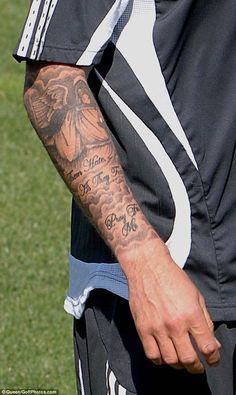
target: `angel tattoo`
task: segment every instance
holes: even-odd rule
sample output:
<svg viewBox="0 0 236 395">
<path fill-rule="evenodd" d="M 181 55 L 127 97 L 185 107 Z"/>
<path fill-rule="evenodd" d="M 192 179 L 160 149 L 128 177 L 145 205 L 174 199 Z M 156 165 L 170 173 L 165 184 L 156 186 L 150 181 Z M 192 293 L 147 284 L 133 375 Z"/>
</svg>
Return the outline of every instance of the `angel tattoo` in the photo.
<svg viewBox="0 0 236 395">
<path fill-rule="evenodd" d="M 107 145 L 111 142 L 100 112 L 97 107 L 86 83 L 80 76 L 75 77 L 62 71 L 58 77 L 47 81 L 39 80 L 31 88 L 33 92 L 30 105 L 33 113 L 33 117 L 48 148 L 56 150 L 62 161 L 66 161 L 70 163 L 82 159 L 90 148 Z"/>
</svg>

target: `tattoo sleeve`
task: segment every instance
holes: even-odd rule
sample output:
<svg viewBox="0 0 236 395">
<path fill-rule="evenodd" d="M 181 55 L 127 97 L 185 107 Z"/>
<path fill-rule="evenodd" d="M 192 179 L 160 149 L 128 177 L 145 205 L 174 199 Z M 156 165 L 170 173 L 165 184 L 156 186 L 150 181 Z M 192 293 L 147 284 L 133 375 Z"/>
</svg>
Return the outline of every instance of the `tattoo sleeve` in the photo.
<svg viewBox="0 0 236 395">
<path fill-rule="evenodd" d="M 65 65 L 40 65 L 34 63 L 27 66 L 24 100 L 27 111 L 32 124 L 47 150 L 54 164 L 80 206 L 85 212 L 105 241 L 117 257 L 127 249 L 131 249 L 144 241 L 157 235 L 144 216 L 127 183 L 114 145 L 107 127 L 97 104 L 87 84 L 84 69 Z"/>
</svg>

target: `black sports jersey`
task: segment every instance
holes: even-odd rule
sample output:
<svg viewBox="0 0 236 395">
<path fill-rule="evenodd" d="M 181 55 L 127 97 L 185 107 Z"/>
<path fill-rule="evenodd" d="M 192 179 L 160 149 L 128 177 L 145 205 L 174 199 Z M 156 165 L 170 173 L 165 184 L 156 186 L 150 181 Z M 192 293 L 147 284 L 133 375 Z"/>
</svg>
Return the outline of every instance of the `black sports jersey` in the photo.
<svg viewBox="0 0 236 395">
<path fill-rule="evenodd" d="M 89 78 L 89 84 L 99 104 L 113 136 L 127 180 L 146 217 L 167 245 L 173 258 L 190 276 L 204 296 L 208 307 L 214 320 L 236 320 L 236 245 L 234 241 L 236 232 L 236 163 L 235 159 L 236 135 L 236 1 L 194 0 L 159 1 L 149 0 L 34 0 L 15 54 L 17 60 L 30 59 L 87 66 L 93 65 Z M 106 288 L 124 297 L 128 297 L 127 282 L 114 256 L 74 202 L 72 212 L 72 241 L 70 267 L 70 286 L 65 305 L 66 310 L 79 317 L 88 294 L 94 287 Z"/>
</svg>

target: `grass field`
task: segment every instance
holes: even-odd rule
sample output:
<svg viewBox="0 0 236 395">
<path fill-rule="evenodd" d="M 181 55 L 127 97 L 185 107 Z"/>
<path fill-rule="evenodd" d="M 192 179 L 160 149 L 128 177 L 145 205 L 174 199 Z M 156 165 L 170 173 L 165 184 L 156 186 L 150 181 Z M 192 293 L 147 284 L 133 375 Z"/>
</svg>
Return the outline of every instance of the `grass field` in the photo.
<svg viewBox="0 0 236 395">
<path fill-rule="evenodd" d="M 0 134 L 1 138 L 0 151 L 0 208 L 0 265 L 1 269 L 0 284 L 0 388 L 54 388 L 59 390 L 62 395 L 75 395 L 75 385 L 72 340 L 72 319 L 63 311 L 63 302 L 67 287 L 68 277 L 67 259 L 69 244 L 70 195 L 54 169 L 29 123 L 22 105 L 22 92 L 24 65 L 18 65 L 10 56 L 15 45 L 29 4 L 29 0 L 19 0 L 15 1 L 1 0 L 0 23 Z"/>
</svg>

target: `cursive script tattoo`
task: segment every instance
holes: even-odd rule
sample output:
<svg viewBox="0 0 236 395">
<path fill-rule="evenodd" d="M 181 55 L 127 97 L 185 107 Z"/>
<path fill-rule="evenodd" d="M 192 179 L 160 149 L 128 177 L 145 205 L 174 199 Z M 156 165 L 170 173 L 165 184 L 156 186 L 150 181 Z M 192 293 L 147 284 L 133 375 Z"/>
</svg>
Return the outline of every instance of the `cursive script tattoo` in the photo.
<svg viewBox="0 0 236 395">
<path fill-rule="evenodd" d="M 85 171 L 87 171 L 91 170 L 100 165 L 106 162 L 107 161 L 103 158 L 98 156 L 99 155 L 95 155 L 91 158 L 85 158 L 83 162 L 83 166 Z"/>
<path fill-rule="evenodd" d="M 108 215 L 105 221 L 105 224 L 108 230 L 110 230 L 121 223 L 122 223 L 122 229 L 121 231 L 123 236 L 126 237 L 132 232 L 136 232 L 138 228 L 138 225 L 137 225 L 135 216 L 140 210 L 137 204 L 133 203 L 135 204 L 131 204 L 126 207 L 126 213 L 122 215 L 116 216 L 118 215 L 113 212 L 112 214 Z"/>
<path fill-rule="evenodd" d="M 105 224 L 108 230 L 111 230 L 117 223 L 122 222 L 124 225 L 126 222 L 126 217 L 125 213 L 124 215 L 117 216 L 115 213 L 111 213 L 107 218 L 106 217 Z"/>
<path fill-rule="evenodd" d="M 116 166 L 112 166 L 111 168 L 111 172 L 112 176 L 116 177 L 117 175 L 122 174 L 122 171 L 121 166 L 117 165 Z"/>
<path fill-rule="evenodd" d="M 80 171 L 79 171 L 75 173 L 74 174 L 72 169 L 68 174 L 68 179 L 69 183 L 71 183 L 77 179 L 77 178 L 82 176 L 84 174 Z"/>
<path fill-rule="evenodd" d="M 97 186 L 101 184 L 105 184 L 105 186 L 109 186 L 109 183 L 110 179 L 109 175 L 105 175 L 103 174 L 105 173 L 101 172 L 97 174 L 93 177 L 92 181 L 95 186 Z"/>
<path fill-rule="evenodd" d="M 82 197 L 87 194 L 91 191 L 91 188 L 89 184 L 89 181 L 88 181 L 84 184 L 80 184 L 79 187 L 81 194 Z"/>
<path fill-rule="evenodd" d="M 157 235 L 144 216 L 127 183 L 110 133 L 99 108 L 87 84 L 85 73 L 82 68 L 64 65 L 36 63 L 28 63 L 26 75 L 24 101 L 31 122 L 47 150 L 58 171 L 68 186 L 77 202 L 109 246 L 116 255 L 136 245 L 141 245 L 144 241 Z"/>
<path fill-rule="evenodd" d="M 132 218 L 131 221 L 125 223 L 122 229 L 122 233 L 124 237 L 127 237 L 130 232 L 136 232 L 137 228 L 138 230 L 138 224 L 137 226 L 135 218 Z"/>
<path fill-rule="evenodd" d="M 137 204 L 131 204 L 127 206 L 126 210 L 128 215 L 132 217 L 133 217 L 137 214 L 136 213 L 140 211 L 140 209 Z"/>
</svg>

